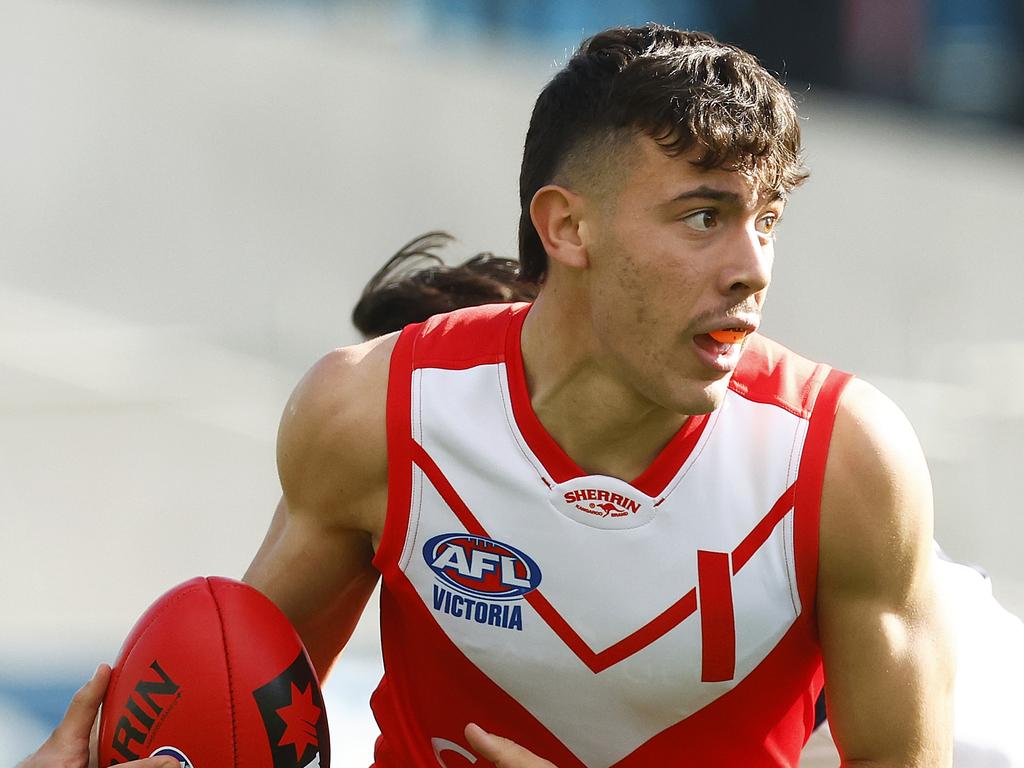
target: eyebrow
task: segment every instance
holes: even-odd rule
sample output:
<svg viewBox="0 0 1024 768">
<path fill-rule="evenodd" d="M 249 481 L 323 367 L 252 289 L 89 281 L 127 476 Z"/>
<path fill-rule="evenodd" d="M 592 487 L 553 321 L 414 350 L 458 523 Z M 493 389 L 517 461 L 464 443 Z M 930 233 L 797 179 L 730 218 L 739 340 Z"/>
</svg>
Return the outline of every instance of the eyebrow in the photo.
<svg viewBox="0 0 1024 768">
<path fill-rule="evenodd" d="M 702 199 L 724 201 L 739 207 L 743 206 L 742 198 L 735 192 L 713 188 L 706 185 L 702 185 L 693 189 L 681 193 L 669 200 L 668 204 L 694 199 Z M 759 205 L 765 205 L 778 200 L 786 201 L 785 195 L 778 189 L 758 201 Z"/>
</svg>

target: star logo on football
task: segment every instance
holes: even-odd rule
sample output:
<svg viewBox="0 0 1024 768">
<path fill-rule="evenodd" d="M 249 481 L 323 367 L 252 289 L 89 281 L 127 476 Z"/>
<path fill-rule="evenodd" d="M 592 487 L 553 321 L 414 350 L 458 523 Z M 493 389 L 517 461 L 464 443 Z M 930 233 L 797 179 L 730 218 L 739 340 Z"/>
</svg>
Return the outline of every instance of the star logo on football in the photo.
<svg viewBox="0 0 1024 768">
<path fill-rule="evenodd" d="M 325 768 L 330 765 L 330 749 L 327 719 L 321 694 L 314 672 L 305 654 L 301 651 L 291 664 L 273 679 L 253 692 L 263 721 L 274 768 Z"/>
<path fill-rule="evenodd" d="M 308 685 L 302 690 L 292 682 L 291 687 L 291 703 L 276 710 L 277 714 L 285 723 L 285 730 L 277 746 L 293 745 L 296 755 L 296 761 L 300 760 L 307 747 L 318 744 L 317 725 L 322 710 L 313 703 L 312 685 Z"/>
</svg>

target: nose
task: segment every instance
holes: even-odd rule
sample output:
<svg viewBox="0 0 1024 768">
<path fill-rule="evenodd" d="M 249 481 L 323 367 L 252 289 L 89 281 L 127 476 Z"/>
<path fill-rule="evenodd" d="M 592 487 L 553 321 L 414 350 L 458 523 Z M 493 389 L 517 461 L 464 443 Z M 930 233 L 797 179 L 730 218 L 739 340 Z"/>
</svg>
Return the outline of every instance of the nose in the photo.
<svg viewBox="0 0 1024 768">
<path fill-rule="evenodd" d="M 720 276 L 720 290 L 726 295 L 742 298 L 759 293 L 769 286 L 774 256 L 773 239 L 752 227 L 746 228 L 737 228 L 735 235 L 728 244 L 728 255 L 723 261 L 723 267 Z"/>
</svg>

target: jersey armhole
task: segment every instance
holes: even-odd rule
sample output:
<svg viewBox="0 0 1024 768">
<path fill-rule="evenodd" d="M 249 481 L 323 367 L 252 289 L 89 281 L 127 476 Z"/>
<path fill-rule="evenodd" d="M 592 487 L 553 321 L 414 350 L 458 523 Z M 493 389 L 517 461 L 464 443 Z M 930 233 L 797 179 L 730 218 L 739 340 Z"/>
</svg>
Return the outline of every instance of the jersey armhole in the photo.
<svg viewBox="0 0 1024 768">
<path fill-rule="evenodd" d="M 808 406 L 810 414 L 807 432 L 802 451 L 794 493 L 796 569 L 799 595 L 806 616 L 811 617 L 815 615 L 819 544 L 820 506 L 825 470 L 833 428 L 841 394 L 853 376 L 831 368 Z"/>
<path fill-rule="evenodd" d="M 414 352 L 420 329 L 420 324 L 405 327 L 392 350 L 388 377 L 386 407 L 386 432 L 388 485 L 386 514 L 382 536 L 372 563 L 384 576 L 390 569 L 395 568 L 403 548 L 408 522 L 412 488 L 412 462 L 411 443 L 412 439 L 411 398 Z"/>
</svg>

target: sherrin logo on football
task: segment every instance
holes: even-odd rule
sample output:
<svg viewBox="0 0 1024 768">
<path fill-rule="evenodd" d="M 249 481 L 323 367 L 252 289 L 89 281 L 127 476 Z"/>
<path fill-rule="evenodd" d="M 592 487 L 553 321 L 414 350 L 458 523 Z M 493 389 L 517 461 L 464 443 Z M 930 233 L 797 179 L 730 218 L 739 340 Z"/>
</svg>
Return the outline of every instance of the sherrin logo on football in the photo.
<svg viewBox="0 0 1024 768">
<path fill-rule="evenodd" d="M 437 582 L 433 586 L 433 609 L 442 613 L 476 623 L 512 630 L 522 630 L 522 609 L 520 603 L 524 596 L 538 587 L 541 581 L 541 571 L 536 562 L 524 552 L 506 543 L 485 537 L 462 533 L 447 533 L 432 537 L 423 546 L 424 559 L 433 572 Z"/>
<path fill-rule="evenodd" d="M 170 709 L 174 706 L 181 694 L 181 685 L 174 681 L 155 658 L 144 670 L 142 675 L 132 686 L 128 697 L 112 729 L 111 748 L 121 757 L 117 762 L 139 760 L 142 756 L 142 749 L 152 740 L 154 728 L 165 719 Z"/>
</svg>

